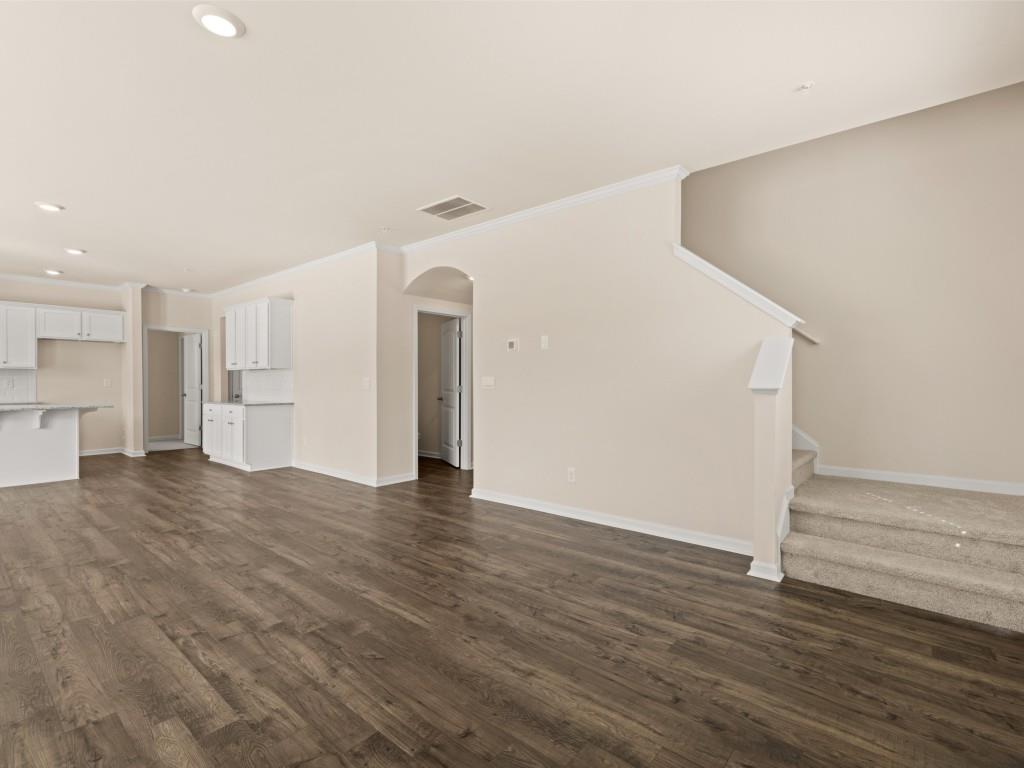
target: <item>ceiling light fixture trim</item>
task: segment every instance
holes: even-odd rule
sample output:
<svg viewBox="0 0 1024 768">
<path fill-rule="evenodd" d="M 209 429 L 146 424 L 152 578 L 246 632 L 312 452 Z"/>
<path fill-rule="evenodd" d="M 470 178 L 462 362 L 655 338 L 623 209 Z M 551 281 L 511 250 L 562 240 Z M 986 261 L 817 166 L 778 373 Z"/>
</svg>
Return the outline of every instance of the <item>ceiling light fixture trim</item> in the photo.
<svg viewBox="0 0 1024 768">
<path fill-rule="evenodd" d="M 202 27 L 215 36 L 228 39 L 242 37 L 246 31 L 245 23 L 235 14 L 210 4 L 198 4 L 192 10 L 193 17 Z"/>
</svg>

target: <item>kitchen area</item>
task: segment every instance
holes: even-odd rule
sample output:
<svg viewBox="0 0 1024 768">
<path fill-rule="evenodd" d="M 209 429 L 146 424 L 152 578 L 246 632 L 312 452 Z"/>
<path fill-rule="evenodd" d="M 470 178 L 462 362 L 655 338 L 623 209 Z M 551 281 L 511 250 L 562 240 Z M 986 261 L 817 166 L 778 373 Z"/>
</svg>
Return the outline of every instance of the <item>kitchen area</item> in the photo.
<svg viewBox="0 0 1024 768">
<path fill-rule="evenodd" d="M 64 359 L 75 361 L 76 368 L 86 368 L 95 360 L 101 367 L 104 360 L 119 360 L 121 352 L 115 347 L 125 343 L 125 314 L 123 311 L 0 301 L 0 488 L 79 478 L 79 457 L 81 453 L 80 426 L 82 415 L 114 408 L 114 400 L 70 398 L 66 401 L 41 401 L 39 397 L 39 361 L 52 359 L 53 350 L 44 345 L 52 341 L 63 344 Z M 66 377 L 56 377 L 50 391 L 66 392 Z M 113 379 L 104 367 L 104 380 L 113 395 Z"/>
<path fill-rule="evenodd" d="M 228 378 L 228 400 L 206 402 L 203 406 L 203 431 L 202 448 L 212 462 L 249 472 L 293 466 L 293 299 L 267 297 L 224 308 L 224 362 Z"/>
</svg>

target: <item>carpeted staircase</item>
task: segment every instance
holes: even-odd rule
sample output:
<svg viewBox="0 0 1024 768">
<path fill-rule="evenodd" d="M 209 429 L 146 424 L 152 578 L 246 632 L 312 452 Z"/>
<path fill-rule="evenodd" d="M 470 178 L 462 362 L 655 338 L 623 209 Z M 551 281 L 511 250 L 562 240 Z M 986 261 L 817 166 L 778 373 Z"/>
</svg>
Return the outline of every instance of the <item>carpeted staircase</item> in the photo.
<svg viewBox="0 0 1024 768">
<path fill-rule="evenodd" d="M 783 570 L 787 578 L 803 580 L 1013 630 L 1024 632 L 1024 498 L 846 478 L 813 476 L 813 452 L 794 452 L 795 497 L 790 504 L 790 532 L 782 544 Z"/>
</svg>

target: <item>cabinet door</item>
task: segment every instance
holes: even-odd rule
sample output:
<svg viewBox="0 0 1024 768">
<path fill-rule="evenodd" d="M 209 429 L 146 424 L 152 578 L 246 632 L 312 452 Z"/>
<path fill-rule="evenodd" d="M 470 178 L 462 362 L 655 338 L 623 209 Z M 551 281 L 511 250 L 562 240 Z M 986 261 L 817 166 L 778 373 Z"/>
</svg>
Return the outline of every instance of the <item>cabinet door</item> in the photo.
<svg viewBox="0 0 1024 768">
<path fill-rule="evenodd" d="M 124 321 L 124 314 L 120 312 L 102 312 L 86 310 L 82 312 L 83 340 L 90 341 L 125 342 Z"/>
<path fill-rule="evenodd" d="M 203 408 L 203 452 L 212 457 L 220 457 L 222 453 L 222 408 L 217 405 L 206 404 Z"/>
<path fill-rule="evenodd" d="M 222 433 L 223 437 L 222 454 L 224 458 L 237 463 L 244 463 L 245 456 L 244 445 L 244 408 L 240 406 L 223 406 L 224 422 Z"/>
<path fill-rule="evenodd" d="M 36 336 L 36 316 L 35 307 L 0 306 L 0 368 L 16 368 L 33 369 L 37 367 L 36 358 L 37 341 Z"/>
<path fill-rule="evenodd" d="M 37 337 L 43 339 L 64 339 L 79 340 L 82 336 L 82 314 L 80 310 L 56 308 L 45 308 L 41 307 L 36 310 Z"/>
<path fill-rule="evenodd" d="M 270 309 L 268 301 L 260 301 L 254 305 L 255 309 L 255 332 L 256 340 L 252 367 L 260 369 L 268 369 L 270 365 Z"/>
<path fill-rule="evenodd" d="M 244 345 L 244 312 L 242 307 L 231 307 L 226 310 L 225 317 L 225 365 L 228 370 L 238 370 L 244 367 L 243 363 Z"/>
<path fill-rule="evenodd" d="M 244 306 L 245 347 L 243 368 L 248 369 L 254 369 L 259 367 L 258 350 L 259 343 L 258 304 L 251 303 Z"/>
</svg>

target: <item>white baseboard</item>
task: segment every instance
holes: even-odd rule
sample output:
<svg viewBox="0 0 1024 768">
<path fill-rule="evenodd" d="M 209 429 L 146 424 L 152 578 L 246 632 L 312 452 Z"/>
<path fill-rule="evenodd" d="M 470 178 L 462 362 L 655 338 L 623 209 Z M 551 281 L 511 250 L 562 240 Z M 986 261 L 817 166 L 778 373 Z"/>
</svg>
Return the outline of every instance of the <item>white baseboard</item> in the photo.
<svg viewBox="0 0 1024 768">
<path fill-rule="evenodd" d="M 180 433 L 176 435 L 152 436 L 149 437 L 149 442 L 168 441 L 183 441 L 183 437 Z"/>
<path fill-rule="evenodd" d="M 411 481 L 418 479 L 415 473 L 406 473 L 406 474 L 387 476 L 378 478 L 375 484 L 377 488 Z"/>
<path fill-rule="evenodd" d="M 147 453 L 143 450 L 135 450 L 123 449 L 120 451 L 123 455 L 134 458 L 141 457 L 145 457 Z"/>
<path fill-rule="evenodd" d="M 841 477 L 928 486 L 951 489 L 1020 496 L 1024 496 L 1024 483 L 1007 482 L 889 471 L 824 465 L 818 465 L 816 471 L 818 475 Z"/>
<path fill-rule="evenodd" d="M 231 460 L 209 456 L 209 462 L 216 463 L 243 471 L 250 472 L 254 471 L 249 465 L 232 461 Z"/>
<path fill-rule="evenodd" d="M 752 542 L 711 534 L 607 514 L 545 501 L 474 488 L 471 494 L 471 498 L 503 504 L 626 530 L 745 555 L 752 555 Z"/>
<path fill-rule="evenodd" d="M 124 449 L 121 447 L 113 447 L 111 448 L 104 448 L 81 450 L 79 454 L 81 457 L 90 456 L 116 454 L 120 454 L 124 453 Z"/>
<path fill-rule="evenodd" d="M 815 439 L 795 425 L 792 425 L 792 448 L 798 450 L 810 450 L 815 452 L 820 458 L 821 452 L 819 444 Z"/>
<path fill-rule="evenodd" d="M 435 451 L 419 450 L 417 454 L 421 457 L 440 459 L 441 457 L 440 453 Z"/>
<path fill-rule="evenodd" d="M 781 581 L 784 576 L 780 567 L 774 564 L 757 561 L 752 561 L 751 566 L 747 574 L 749 576 L 777 582 Z"/>
<path fill-rule="evenodd" d="M 381 487 L 409 481 L 417 479 L 415 473 L 411 473 L 374 478 L 358 475 L 347 471 L 304 462 L 294 461 L 292 466 L 296 468 L 371 487 Z"/>
</svg>

